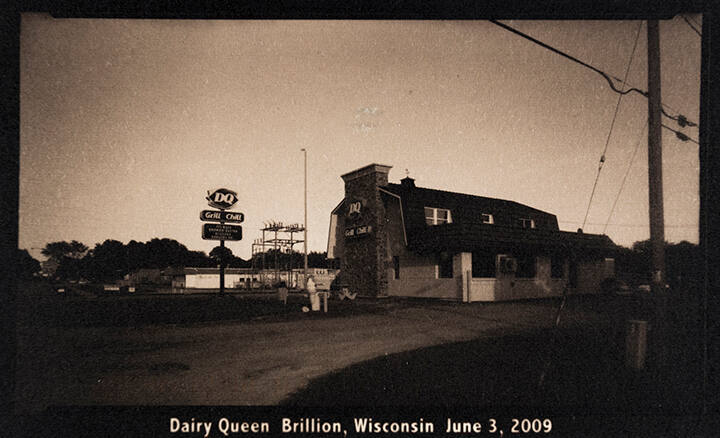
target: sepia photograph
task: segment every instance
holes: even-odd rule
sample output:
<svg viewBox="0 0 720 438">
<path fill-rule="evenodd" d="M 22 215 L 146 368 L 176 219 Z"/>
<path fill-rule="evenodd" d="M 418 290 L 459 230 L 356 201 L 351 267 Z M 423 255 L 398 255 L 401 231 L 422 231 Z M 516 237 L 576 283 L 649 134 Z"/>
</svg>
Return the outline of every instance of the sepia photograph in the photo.
<svg viewBox="0 0 720 438">
<path fill-rule="evenodd" d="M 700 221 L 702 12 L 680 12 L 662 18 L 596 19 L 185 19 L 61 16 L 45 11 L 26 11 L 19 18 L 19 149 L 14 414 L 25 430 L 40 431 L 45 412 L 66 419 L 92 408 L 163 408 L 160 422 L 136 436 L 215 437 L 246 435 L 355 436 L 502 436 L 506 435 L 569 436 L 575 417 L 663 419 L 669 437 L 702 423 L 707 383 L 703 262 Z M 215 406 L 239 408 L 237 418 L 202 409 Z M 272 406 L 272 415 L 241 410 Z M 55 419 L 73 432 L 81 426 Z"/>
</svg>

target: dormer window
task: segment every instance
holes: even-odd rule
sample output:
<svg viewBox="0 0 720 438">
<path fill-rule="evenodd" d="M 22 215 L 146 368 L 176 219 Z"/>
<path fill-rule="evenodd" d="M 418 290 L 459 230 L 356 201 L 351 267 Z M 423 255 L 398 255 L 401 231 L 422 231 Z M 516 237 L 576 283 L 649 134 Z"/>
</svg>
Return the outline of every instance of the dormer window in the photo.
<svg viewBox="0 0 720 438">
<path fill-rule="evenodd" d="M 522 218 L 518 220 L 521 227 L 524 228 L 530 228 L 534 229 L 535 227 L 535 223 L 533 219 Z"/>
<path fill-rule="evenodd" d="M 481 216 L 481 219 L 482 223 L 487 224 L 494 224 L 494 218 L 492 214 L 487 214 L 483 213 Z"/>
<path fill-rule="evenodd" d="M 451 213 L 450 210 L 441 208 L 426 207 L 424 208 L 425 214 L 426 225 L 437 225 L 449 223 L 452 223 Z"/>
</svg>

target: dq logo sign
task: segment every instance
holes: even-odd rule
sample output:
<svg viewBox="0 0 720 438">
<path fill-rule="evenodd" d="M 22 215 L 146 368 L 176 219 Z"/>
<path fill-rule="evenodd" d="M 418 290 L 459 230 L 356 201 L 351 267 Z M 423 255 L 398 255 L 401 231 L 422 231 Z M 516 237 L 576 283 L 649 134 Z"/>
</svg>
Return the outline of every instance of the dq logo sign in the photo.
<svg viewBox="0 0 720 438">
<path fill-rule="evenodd" d="M 220 188 L 211 193 L 208 191 L 208 195 L 206 198 L 208 201 L 208 205 L 215 208 L 223 209 L 227 209 L 232 207 L 238 200 L 237 193 L 231 190 L 223 188 Z"/>
<path fill-rule="evenodd" d="M 349 218 L 354 219 L 360 216 L 362 207 L 362 202 L 360 201 L 353 201 L 348 204 L 348 208 L 347 215 Z"/>
</svg>

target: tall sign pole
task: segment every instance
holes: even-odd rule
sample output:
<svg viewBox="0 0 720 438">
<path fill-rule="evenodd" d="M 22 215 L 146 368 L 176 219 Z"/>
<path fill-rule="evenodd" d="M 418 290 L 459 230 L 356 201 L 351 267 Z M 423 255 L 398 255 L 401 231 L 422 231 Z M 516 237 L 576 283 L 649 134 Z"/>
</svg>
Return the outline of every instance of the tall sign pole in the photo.
<svg viewBox="0 0 720 438">
<path fill-rule="evenodd" d="M 222 295 L 224 294 L 225 286 L 225 265 L 224 267 L 225 259 L 224 251 L 225 247 L 225 240 L 220 240 L 220 246 L 221 250 L 220 255 L 220 275 L 219 294 Z M 222 225 L 226 222 L 222 221 L 219 223 Z"/>
<path fill-rule="evenodd" d="M 307 220 L 307 151 L 304 147 L 300 150 L 304 152 L 304 242 L 304 275 L 303 273 L 304 280 L 303 285 L 306 289 L 307 286 L 308 268 L 307 239 L 307 229 L 308 225 Z"/>
<path fill-rule="evenodd" d="M 219 273 L 220 281 L 219 293 L 224 295 L 225 287 L 225 240 L 242 240 L 242 227 L 235 225 L 229 225 L 225 222 L 236 223 L 242 223 L 245 216 L 241 213 L 225 211 L 234 205 L 238 200 L 236 192 L 222 188 L 216 190 L 212 193 L 208 192 L 207 200 L 209 206 L 219 209 L 219 211 L 213 210 L 203 210 L 200 215 L 201 221 L 219 222 L 219 224 L 204 224 L 202 237 L 206 240 L 220 240 Z"/>
</svg>

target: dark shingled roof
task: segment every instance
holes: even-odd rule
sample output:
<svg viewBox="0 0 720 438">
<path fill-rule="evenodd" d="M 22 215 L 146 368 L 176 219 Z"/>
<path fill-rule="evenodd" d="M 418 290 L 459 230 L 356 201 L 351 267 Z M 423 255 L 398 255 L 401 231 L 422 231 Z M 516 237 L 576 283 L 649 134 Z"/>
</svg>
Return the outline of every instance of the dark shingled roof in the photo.
<svg viewBox="0 0 720 438">
<path fill-rule="evenodd" d="M 555 215 L 512 201 L 424 188 L 416 187 L 412 179 L 406 178 L 399 184 L 391 183 L 381 188 L 401 197 L 409 248 L 423 252 L 448 251 L 469 251 L 483 249 L 506 250 L 525 250 L 554 252 L 561 251 L 584 251 L 604 253 L 612 252 L 616 247 L 608 236 L 560 231 Z M 430 226 L 425 223 L 424 207 L 445 208 L 451 210 L 452 223 Z M 519 218 L 533 219 L 536 225 L 534 229 L 521 228 Z M 493 214 L 494 224 L 483 224 L 481 214 Z"/>
<path fill-rule="evenodd" d="M 408 247 L 419 252 L 492 250 L 517 252 L 525 250 L 550 253 L 561 252 L 576 252 L 609 253 L 614 251 L 616 247 L 609 237 L 600 235 L 536 229 L 528 229 L 482 224 L 467 224 L 453 223 L 418 229 L 408 232 Z"/>
</svg>

